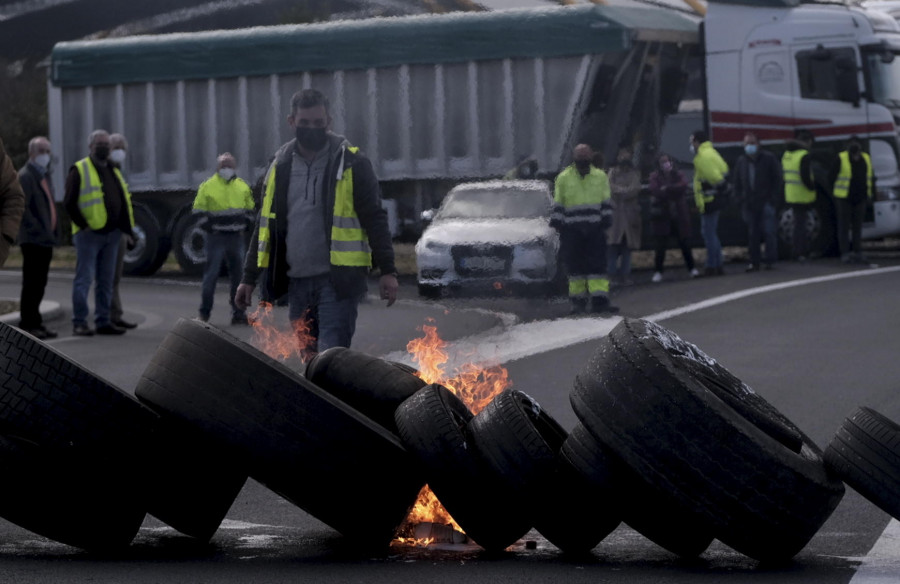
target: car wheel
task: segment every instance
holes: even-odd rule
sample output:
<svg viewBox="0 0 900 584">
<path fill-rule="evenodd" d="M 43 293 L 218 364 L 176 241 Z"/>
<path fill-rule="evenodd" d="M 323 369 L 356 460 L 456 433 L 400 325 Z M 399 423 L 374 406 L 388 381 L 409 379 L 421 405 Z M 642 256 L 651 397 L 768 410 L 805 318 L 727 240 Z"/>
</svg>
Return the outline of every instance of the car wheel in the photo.
<svg viewBox="0 0 900 584">
<path fill-rule="evenodd" d="M 827 476 L 819 449 L 804 435 L 801 453 L 797 453 L 772 438 L 720 398 L 670 354 L 668 344 L 679 341 L 677 335 L 651 322 L 625 318 L 603 341 L 587 366 L 577 377 L 571 399 L 577 415 L 595 437 L 657 491 L 669 492 L 682 506 L 702 517 L 717 538 L 741 553 L 762 561 L 788 560 L 803 548 L 834 510 L 844 493 L 843 485 Z"/>
<path fill-rule="evenodd" d="M 888 418 L 870 408 L 862 407 L 844 421 L 825 451 L 824 459 L 827 466 L 846 483 L 893 517 L 900 519 L 900 426 Z"/>
<path fill-rule="evenodd" d="M 424 284 L 419 283 L 418 286 L 418 292 L 421 297 L 429 299 L 437 299 L 441 297 L 442 293 L 442 288 L 440 285 Z"/>
<path fill-rule="evenodd" d="M 507 390 L 498 395 L 470 422 L 469 429 L 475 448 L 504 487 L 508 497 L 516 501 L 522 515 L 526 517 L 542 535 L 561 550 L 572 553 L 587 553 L 618 525 L 620 518 L 612 516 L 606 501 L 592 500 L 589 486 L 560 456 L 560 451 L 567 436 L 565 430 L 533 399 L 521 391 Z M 572 519 L 575 515 L 585 520 L 573 526 Z"/>
<path fill-rule="evenodd" d="M 208 438 L 230 452 L 236 469 L 246 469 L 251 477 L 364 547 L 388 545 L 424 483 L 398 439 L 384 428 L 278 362 L 222 330 L 201 322 L 181 319 L 158 348 L 137 385 L 136 394 L 156 408 L 202 431 Z"/>
<path fill-rule="evenodd" d="M 474 451 L 466 428 L 472 419 L 471 411 L 451 392 L 439 384 L 430 384 L 418 391 L 397 408 L 395 418 L 401 440 L 417 460 L 427 483 L 443 506 L 470 538 L 488 551 L 501 551 L 527 533 L 531 526 L 523 517 L 520 509 L 507 495 L 502 485 L 497 482 Z"/>
<path fill-rule="evenodd" d="M 313 383 L 371 418 L 393 432 L 397 431 L 394 415 L 397 407 L 405 400 L 426 385 L 425 381 L 416 376 L 414 370 L 356 351 L 341 347 L 333 347 L 319 354 L 307 363 L 306 378 Z"/>
</svg>

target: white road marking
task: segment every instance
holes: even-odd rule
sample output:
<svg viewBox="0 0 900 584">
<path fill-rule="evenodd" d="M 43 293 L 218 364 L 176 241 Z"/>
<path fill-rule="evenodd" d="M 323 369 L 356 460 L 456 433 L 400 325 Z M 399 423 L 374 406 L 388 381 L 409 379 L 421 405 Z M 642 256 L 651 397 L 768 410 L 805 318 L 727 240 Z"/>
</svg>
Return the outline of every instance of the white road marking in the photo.
<svg viewBox="0 0 900 584">
<path fill-rule="evenodd" d="M 892 519 L 876 543 L 865 557 L 859 558 L 862 562 L 849 584 L 896 584 L 900 578 L 900 523 L 896 519 Z"/>
</svg>

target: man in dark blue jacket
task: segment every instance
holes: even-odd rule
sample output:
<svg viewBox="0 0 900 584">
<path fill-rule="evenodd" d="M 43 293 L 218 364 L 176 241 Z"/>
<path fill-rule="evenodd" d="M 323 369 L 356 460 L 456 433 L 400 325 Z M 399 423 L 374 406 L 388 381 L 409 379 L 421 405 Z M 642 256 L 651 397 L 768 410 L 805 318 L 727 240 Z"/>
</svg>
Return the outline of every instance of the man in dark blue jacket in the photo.
<svg viewBox="0 0 900 584">
<path fill-rule="evenodd" d="M 23 258 L 20 309 L 21 318 L 19 327 L 39 339 L 55 338 L 57 333 L 44 327 L 39 308 L 44 296 L 53 249 L 59 238 L 59 225 L 50 177 L 48 171 L 51 159 L 51 145 L 47 138 L 39 136 L 30 140 L 28 149 L 29 161 L 18 171 L 19 180 L 25 195 L 25 209 L 20 228 L 18 238 Z"/>
<path fill-rule="evenodd" d="M 734 169 L 734 193 L 742 203 L 742 216 L 748 227 L 748 250 L 751 261 L 745 271 L 758 271 L 762 265 L 767 269 L 771 269 L 777 258 L 776 205 L 781 200 L 783 191 L 783 173 L 780 162 L 772 153 L 761 148 L 757 136 L 749 131 L 744 138 L 744 154 L 739 157 Z M 761 246 L 765 240 L 765 258 L 762 258 Z"/>
</svg>

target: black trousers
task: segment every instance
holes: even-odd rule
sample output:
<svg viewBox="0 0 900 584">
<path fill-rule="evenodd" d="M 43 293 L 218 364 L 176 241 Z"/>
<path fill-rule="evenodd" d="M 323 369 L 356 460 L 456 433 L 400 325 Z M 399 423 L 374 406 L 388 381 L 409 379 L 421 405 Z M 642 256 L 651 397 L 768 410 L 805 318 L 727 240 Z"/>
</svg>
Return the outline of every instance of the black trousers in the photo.
<svg viewBox="0 0 900 584">
<path fill-rule="evenodd" d="M 809 255 L 809 245 L 807 229 L 807 223 L 809 214 L 814 207 L 814 203 L 791 203 L 790 206 L 793 212 L 794 221 L 792 239 L 793 237 L 792 246 L 793 258 L 805 257 Z"/>
<path fill-rule="evenodd" d="M 840 252 L 842 256 L 850 252 L 852 243 L 852 250 L 856 253 L 861 253 L 861 229 L 865 213 L 867 201 L 864 199 L 856 203 L 851 203 L 848 198 L 835 198 L 837 217 L 838 239 Z M 848 234 L 850 238 L 848 241 Z"/>
<path fill-rule="evenodd" d="M 22 287 L 20 301 L 20 311 L 21 317 L 20 328 L 27 330 L 38 328 L 42 326 L 42 320 L 39 309 L 40 304 L 43 299 L 48 278 L 49 269 L 53 254 L 53 247 L 30 244 L 22 244 L 21 249 L 23 258 L 22 277 Z"/>
</svg>

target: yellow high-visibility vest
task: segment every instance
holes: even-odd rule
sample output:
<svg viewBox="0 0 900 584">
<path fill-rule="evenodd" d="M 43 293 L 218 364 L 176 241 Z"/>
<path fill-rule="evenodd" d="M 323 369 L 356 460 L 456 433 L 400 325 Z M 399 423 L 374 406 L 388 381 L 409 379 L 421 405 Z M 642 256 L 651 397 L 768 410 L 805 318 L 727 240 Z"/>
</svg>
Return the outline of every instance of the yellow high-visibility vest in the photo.
<svg viewBox="0 0 900 584">
<path fill-rule="evenodd" d="M 851 179 L 852 171 L 851 163 L 848 151 L 842 151 L 839 154 L 841 164 L 839 173 L 834 185 L 833 193 L 836 198 L 847 198 Z M 867 194 L 868 198 L 873 198 L 873 170 L 869 154 L 862 152 L 861 154 L 866 164 L 867 188 Z"/>
<path fill-rule="evenodd" d="M 800 149 L 793 151 L 785 151 L 782 158 L 783 173 L 785 188 L 785 202 L 791 204 L 806 204 L 815 202 L 816 196 L 815 190 L 807 188 L 803 182 L 801 176 L 801 160 L 809 151 Z M 812 172 L 810 169 L 810 178 L 812 178 Z"/>
<path fill-rule="evenodd" d="M 91 230 L 98 230 L 105 227 L 108 219 L 100 175 L 89 156 L 75 163 L 80 177 L 80 188 L 77 202 L 79 209 Z M 134 227 L 134 217 L 130 193 L 127 184 L 118 168 L 113 167 L 114 173 L 123 191 L 131 227 Z M 72 234 L 77 233 L 80 229 L 73 221 L 72 226 Z"/>
</svg>

